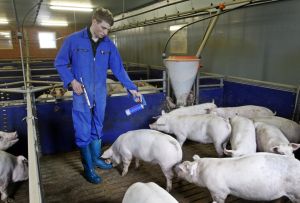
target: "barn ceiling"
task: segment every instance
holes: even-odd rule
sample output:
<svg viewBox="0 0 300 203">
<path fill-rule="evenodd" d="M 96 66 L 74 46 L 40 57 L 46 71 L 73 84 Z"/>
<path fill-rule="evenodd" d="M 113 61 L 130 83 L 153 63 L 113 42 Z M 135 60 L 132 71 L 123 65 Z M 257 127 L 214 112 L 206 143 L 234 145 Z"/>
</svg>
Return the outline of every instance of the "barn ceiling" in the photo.
<svg viewBox="0 0 300 203">
<path fill-rule="evenodd" d="M 158 2 L 160 0 L 58 0 L 0 0 L 0 21 L 6 19 L 9 23 L 9 25 L 15 26 L 17 22 L 16 17 L 17 16 L 21 25 L 25 17 L 24 26 L 40 25 L 41 21 L 66 21 L 70 24 L 86 24 L 90 22 L 91 12 L 67 11 L 54 10 L 50 9 L 50 5 L 54 2 L 67 3 L 88 4 L 92 5 L 92 8 L 102 7 L 107 8 L 115 15 L 130 11 L 138 8 Z"/>
</svg>

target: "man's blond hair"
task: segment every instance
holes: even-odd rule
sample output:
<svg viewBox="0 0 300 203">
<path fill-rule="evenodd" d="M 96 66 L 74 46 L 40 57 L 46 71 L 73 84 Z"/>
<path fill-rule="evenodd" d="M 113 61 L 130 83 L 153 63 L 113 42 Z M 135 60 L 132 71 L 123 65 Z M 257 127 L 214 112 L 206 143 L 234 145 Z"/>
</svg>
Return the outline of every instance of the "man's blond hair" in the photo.
<svg viewBox="0 0 300 203">
<path fill-rule="evenodd" d="M 96 9 L 93 14 L 92 19 L 94 19 L 99 23 L 101 23 L 103 21 L 107 22 L 110 26 L 113 26 L 114 22 L 113 16 L 111 12 L 107 9 L 100 7 Z"/>
</svg>

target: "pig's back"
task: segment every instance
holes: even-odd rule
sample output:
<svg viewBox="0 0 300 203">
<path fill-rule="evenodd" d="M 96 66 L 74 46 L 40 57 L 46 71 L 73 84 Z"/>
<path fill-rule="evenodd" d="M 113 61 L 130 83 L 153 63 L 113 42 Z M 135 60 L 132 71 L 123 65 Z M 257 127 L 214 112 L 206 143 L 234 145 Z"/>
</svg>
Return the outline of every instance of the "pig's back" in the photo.
<svg viewBox="0 0 300 203">
<path fill-rule="evenodd" d="M 228 121 L 228 120 L 225 119 L 219 116 L 212 114 L 202 114 L 204 115 L 182 116 L 177 116 L 175 120 L 182 129 L 186 128 L 187 138 L 193 141 L 195 141 L 203 143 L 212 143 L 214 139 L 213 137 L 217 136 L 218 135 L 220 139 L 224 140 L 225 133 L 226 134 L 231 131 L 231 127 Z"/>
<path fill-rule="evenodd" d="M 230 194 L 238 196 L 245 199 L 253 199 L 253 194 L 256 194 L 257 198 L 263 200 L 264 195 L 267 191 L 269 195 L 276 197 L 282 193 L 280 192 L 291 191 L 296 191 L 300 192 L 300 187 L 297 183 L 300 179 L 300 162 L 294 158 L 283 155 L 279 155 L 270 153 L 256 153 L 256 154 L 244 156 L 243 157 L 219 159 L 207 159 L 200 165 L 202 170 L 204 167 L 203 176 L 207 178 L 207 184 L 218 182 L 223 187 L 230 188 L 231 192 Z M 247 186 L 247 192 L 243 189 Z"/>
<path fill-rule="evenodd" d="M 252 105 L 244 105 L 246 106 L 229 107 L 217 108 L 212 110 L 211 112 L 225 118 L 234 117 L 235 115 L 244 116 L 242 117 L 252 118 L 260 116 L 273 116 L 274 114 L 271 110 L 265 107 L 258 106 Z"/>
<path fill-rule="evenodd" d="M 204 104 L 194 105 L 195 106 L 182 107 L 174 110 L 168 113 L 168 115 L 180 116 L 181 115 L 197 115 L 206 114 L 208 113 L 208 109 L 212 109 L 218 107 L 213 103 L 202 103 Z"/>
<path fill-rule="evenodd" d="M 256 130 L 257 150 L 259 151 L 270 152 L 274 152 L 270 149 L 272 149 L 272 147 L 284 144 L 288 145 L 289 143 L 288 139 L 287 139 L 281 131 L 280 129 L 275 126 L 271 125 L 261 122 L 255 122 Z"/>
<path fill-rule="evenodd" d="M 268 124 L 273 125 L 279 128 L 284 134 L 290 142 L 300 143 L 300 125 L 297 123 L 291 120 L 284 118 L 276 116 L 269 116 L 267 117 L 256 117 L 252 119 L 256 122 L 263 122 Z"/>
<path fill-rule="evenodd" d="M 171 141 L 175 141 L 177 140 L 168 135 L 158 131 L 149 129 L 139 129 L 141 130 L 136 130 L 130 131 L 124 134 L 122 141 L 123 142 L 129 142 L 146 143 L 144 142 L 154 143 L 155 141 L 158 143 L 167 143 Z M 157 141 L 159 140 L 160 142 Z"/>
<path fill-rule="evenodd" d="M 147 129 L 142 129 L 140 130 L 136 130 L 128 132 L 124 135 L 121 143 L 119 143 L 120 147 L 125 147 L 131 151 L 135 155 L 145 161 L 153 162 L 157 163 L 158 162 L 164 162 L 170 158 L 172 163 L 181 161 L 182 157 L 182 150 L 180 145 L 177 140 L 172 137 L 171 136 L 155 130 Z"/>
<path fill-rule="evenodd" d="M 154 203 L 152 202 L 159 203 L 178 203 L 176 199 L 173 198 L 170 194 L 160 187 L 154 183 L 152 182 L 148 183 L 144 183 L 138 182 L 130 186 L 127 190 L 123 199 L 122 203 Z"/>
</svg>

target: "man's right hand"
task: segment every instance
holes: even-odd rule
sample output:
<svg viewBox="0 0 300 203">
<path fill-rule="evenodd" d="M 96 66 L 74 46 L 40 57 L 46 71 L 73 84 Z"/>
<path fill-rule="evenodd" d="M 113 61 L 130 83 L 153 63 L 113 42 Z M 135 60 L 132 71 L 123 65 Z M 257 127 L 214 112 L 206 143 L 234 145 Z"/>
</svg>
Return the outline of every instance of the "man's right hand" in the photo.
<svg viewBox="0 0 300 203">
<path fill-rule="evenodd" d="M 74 92 L 78 95 L 81 95 L 83 92 L 82 84 L 75 79 L 71 82 L 71 85 Z"/>
</svg>

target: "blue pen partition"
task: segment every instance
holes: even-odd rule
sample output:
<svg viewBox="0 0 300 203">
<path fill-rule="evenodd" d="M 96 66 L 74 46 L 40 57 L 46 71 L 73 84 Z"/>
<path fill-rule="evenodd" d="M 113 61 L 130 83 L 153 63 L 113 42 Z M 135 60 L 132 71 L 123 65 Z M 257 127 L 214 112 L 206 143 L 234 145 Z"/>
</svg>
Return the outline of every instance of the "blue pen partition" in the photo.
<svg viewBox="0 0 300 203">
<path fill-rule="evenodd" d="M 59 101 L 61 102 L 41 103 L 37 104 L 37 108 L 38 128 L 41 146 L 42 154 L 49 154 L 59 152 L 63 152 L 72 151 L 75 147 L 74 136 L 74 132 L 72 118 L 72 101 Z"/>
<path fill-rule="evenodd" d="M 266 107 L 270 109 L 274 112 L 276 112 L 276 115 L 290 119 L 292 118 L 295 105 L 296 96 L 296 92 L 291 92 L 284 90 L 275 89 L 271 88 L 252 85 L 235 82 L 224 81 L 224 89 L 223 106 L 238 106 L 251 104 L 254 105 L 262 106 Z"/>
<path fill-rule="evenodd" d="M 206 88 L 201 88 L 199 91 L 199 103 L 211 102 L 213 99 L 218 107 L 232 107 L 246 105 L 254 105 L 263 106 L 268 108 L 272 110 L 278 116 L 287 118 L 292 119 L 295 106 L 296 96 L 296 92 L 294 92 L 272 88 L 240 83 L 238 82 L 224 81 L 224 87 Z"/>
<path fill-rule="evenodd" d="M 199 103 L 203 103 L 212 102 L 212 101 L 218 106 L 223 106 L 223 101 L 224 89 L 222 88 L 218 88 L 218 87 L 216 88 L 203 88 L 199 90 Z"/>
<path fill-rule="evenodd" d="M 267 107 L 274 111 L 276 111 L 277 115 L 291 119 L 292 117 L 295 104 L 296 96 L 295 92 L 264 87 L 252 84 L 245 84 L 238 82 L 224 81 L 224 87 L 213 87 L 201 88 L 199 91 L 199 99 L 200 103 L 215 101 L 217 105 L 222 107 L 246 105 L 252 104 Z M 74 140 L 74 133 L 72 121 L 72 101 L 63 101 L 39 103 L 36 105 L 37 123 L 41 147 L 43 154 L 49 154 L 74 150 L 76 147 Z M 130 116 L 126 116 L 125 110 L 135 105 L 134 101 L 129 96 L 124 96 L 108 97 L 105 118 L 103 133 L 103 143 L 113 143 L 119 135 L 128 131 L 137 129 L 148 128 L 148 125 L 154 121 L 152 117 L 160 115 L 161 111 L 164 107 L 165 93 L 156 93 L 152 94 L 145 94 L 144 96 L 147 103 L 146 108 Z M 0 107 L 0 130 L 14 131 L 18 131 L 20 139 L 18 143 L 9 150 L 14 154 L 22 154 L 26 156 L 27 152 L 27 129 L 26 120 L 22 119 L 26 117 L 26 110 L 25 105 L 18 105 L 20 106 Z M 204 80 L 201 84 L 205 84 Z"/>
</svg>

